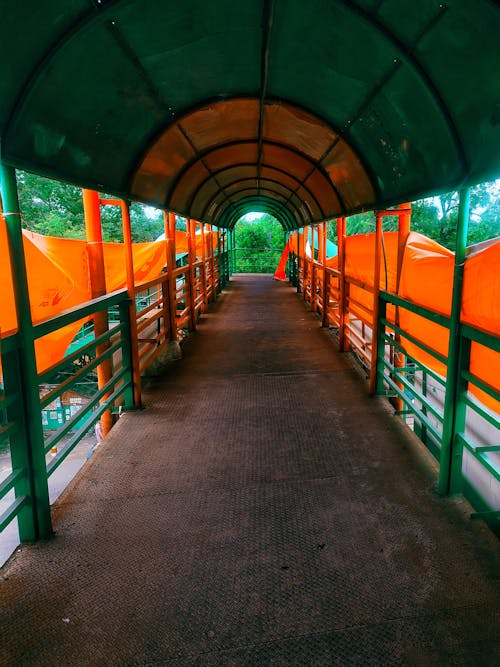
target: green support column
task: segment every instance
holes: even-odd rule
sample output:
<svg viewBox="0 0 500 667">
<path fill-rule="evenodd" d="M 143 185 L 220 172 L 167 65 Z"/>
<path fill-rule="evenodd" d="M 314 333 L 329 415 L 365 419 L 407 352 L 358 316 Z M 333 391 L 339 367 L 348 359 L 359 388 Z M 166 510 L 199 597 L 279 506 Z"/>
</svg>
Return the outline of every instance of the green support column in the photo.
<svg viewBox="0 0 500 667">
<path fill-rule="evenodd" d="M 216 227 L 217 235 L 217 256 L 218 278 L 218 288 L 217 290 L 219 294 L 222 291 L 223 287 L 223 268 L 221 256 L 221 241 L 220 228 Z"/>
<path fill-rule="evenodd" d="M 462 365 L 468 363 L 468 356 L 461 343 L 460 332 L 460 316 L 462 300 L 463 276 L 466 251 L 470 201 L 470 188 L 460 190 L 460 198 L 457 230 L 449 340 L 445 399 L 438 488 L 439 492 L 444 495 L 457 493 L 461 490 L 462 468 L 462 446 L 454 434 L 464 429 L 465 421 L 465 407 L 462 401 L 462 396 L 464 392 L 464 384 L 461 380 Z"/>
<path fill-rule="evenodd" d="M 233 274 L 236 270 L 236 231 L 234 228 L 231 233 L 233 236 L 233 242 L 232 240 L 233 248 L 232 256 L 233 260 L 233 266 L 231 270 L 231 274 Z"/>
<path fill-rule="evenodd" d="M 232 256 L 233 250 L 233 237 L 232 233 L 229 229 L 226 231 L 227 241 L 227 250 L 226 273 L 226 279 L 229 280 L 231 273 Z"/>
<path fill-rule="evenodd" d="M 31 518 L 21 515 L 18 520 L 21 541 L 29 541 L 48 537 L 53 533 L 52 529 L 42 426 L 33 328 L 28 287 L 16 177 L 14 169 L 0 163 L 0 182 L 11 262 L 17 319 L 20 334 L 19 365 L 19 388 L 24 406 L 26 437 L 22 439 L 16 438 L 10 445 L 14 447 L 13 464 L 24 462 L 27 466 L 27 470 L 31 499 Z M 17 450 L 22 447 L 23 451 Z"/>
</svg>

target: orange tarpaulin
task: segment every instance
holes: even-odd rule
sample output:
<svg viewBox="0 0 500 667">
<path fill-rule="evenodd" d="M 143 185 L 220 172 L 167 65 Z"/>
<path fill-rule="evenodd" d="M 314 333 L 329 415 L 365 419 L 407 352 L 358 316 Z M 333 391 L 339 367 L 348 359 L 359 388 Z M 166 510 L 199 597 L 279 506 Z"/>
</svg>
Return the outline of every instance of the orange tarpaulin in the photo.
<svg viewBox="0 0 500 667">
<path fill-rule="evenodd" d="M 408 237 L 404 253 L 398 296 L 446 316 L 450 316 L 454 266 L 454 253 L 432 240 L 413 231 Z M 468 256 L 465 262 L 461 319 L 466 324 L 500 337 L 500 241 L 495 239 L 490 242 L 468 249 Z M 364 234 L 345 237 L 345 275 L 358 280 L 373 289 L 374 272 L 375 234 Z M 401 328 L 445 357 L 448 353 L 449 334 L 448 330 L 422 317 L 400 308 L 399 321 Z M 470 372 L 497 390 L 500 390 L 500 354 L 473 342 L 471 349 Z M 383 237 L 383 250 L 380 275 L 380 288 L 396 293 L 397 241 L 397 232 L 384 232 Z M 445 377 L 446 366 L 408 340 L 402 340 L 404 347 L 409 355 Z M 373 304 L 372 294 L 354 285 L 350 285 L 350 298 L 361 304 L 366 310 L 371 311 Z M 471 387 L 472 393 L 491 409 L 500 412 L 500 404 L 479 389 Z M 295 253 L 299 243 L 299 233 L 290 235 L 290 246 Z M 337 267 L 337 257 L 327 260 L 327 266 Z M 388 319 L 394 319 L 394 310 L 388 310 Z"/>
<path fill-rule="evenodd" d="M 285 274 L 286 265 L 288 258 L 290 250 L 288 241 L 285 245 L 283 252 L 280 259 L 276 270 L 274 274 L 274 279 L 278 280 L 283 281 L 287 280 L 286 273 Z"/>
<path fill-rule="evenodd" d="M 30 231 L 23 230 L 23 241 L 30 298 L 32 320 L 36 324 L 91 299 L 88 252 L 86 241 L 44 236 Z M 3 287 L 2 303 L 0 311 L 0 331 L 4 336 L 17 330 L 17 324 L 5 224 L 5 218 L 0 215 L 0 254 L 3 260 L 0 264 L 0 277 Z M 133 244 L 134 280 L 137 285 L 159 276 L 166 263 L 166 249 L 164 241 Z M 42 372 L 62 359 L 68 347 L 84 320 L 59 330 L 37 341 L 35 345 L 38 371 Z M 125 250 L 123 243 L 103 243 L 103 249 L 107 292 L 111 292 L 126 286 Z M 187 252 L 188 246 L 186 232 L 176 231 L 176 253 Z M 206 232 L 205 236 L 205 255 L 207 255 L 211 233 L 213 246 L 217 247 L 217 232 Z M 201 234 L 196 234 L 196 253 L 199 258 L 203 255 L 203 239 Z"/>
</svg>

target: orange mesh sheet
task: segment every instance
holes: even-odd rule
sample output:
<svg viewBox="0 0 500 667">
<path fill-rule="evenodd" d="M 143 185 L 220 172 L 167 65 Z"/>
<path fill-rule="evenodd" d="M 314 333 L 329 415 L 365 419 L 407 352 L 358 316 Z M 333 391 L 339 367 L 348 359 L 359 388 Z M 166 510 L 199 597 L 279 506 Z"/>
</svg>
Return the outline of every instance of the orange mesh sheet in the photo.
<svg viewBox="0 0 500 667">
<path fill-rule="evenodd" d="M 290 249 L 288 241 L 285 245 L 283 252 L 280 259 L 276 270 L 274 274 L 274 279 L 282 281 L 286 281 L 286 275 L 285 271 Z"/>
<path fill-rule="evenodd" d="M 29 231 L 23 231 L 23 244 L 25 253 L 32 319 L 34 323 L 43 321 L 91 299 L 91 294 L 87 245 L 85 241 L 43 236 Z M 82 325 L 84 320 L 59 330 L 35 342 L 38 372 L 42 372 L 62 359 L 67 348 Z M 135 284 L 138 285 L 159 276 L 166 262 L 166 248 L 163 242 L 133 244 L 134 272 Z M 125 249 L 122 243 L 103 243 L 107 292 L 126 287 Z M 0 277 L 3 287 L 2 306 L 0 312 L 0 331 L 4 336 L 16 331 L 17 323 L 11 276 L 10 263 L 4 259 L 0 264 Z M 9 257 L 4 216 L 0 216 L 0 253 L 3 259 Z M 176 236 L 176 253 L 187 252 L 187 234 L 177 231 Z M 196 238 L 196 254 L 202 256 L 202 237 L 199 233 Z M 209 233 L 205 233 L 205 253 L 208 255 Z M 213 244 L 217 247 L 217 232 L 212 232 Z"/>
<path fill-rule="evenodd" d="M 398 295 L 410 301 L 446 316 L 450 316 L 454 265 L 454 253 L 432 240 L 412 231 L 407 240 L 404 255 Z M 495 240 L 487 244 L 481 244 L 477 249 L 471 248 L 465 263 L 461 321 L 493 335 L 500 336 L 500 302 L 497 297 L 500 292 L 500 240 Z M 346 275 L 363 283 L 369 289 L 373 287 L 375 242 L 373 234 L 348 236 L 345 243 L 346 263 Z M 399 308 L 399 321 L 401 328 L 446 358 L 448 353 L 449 335 L 448 330 L 422 317 Z M 500 354 L 488 349 L 481 345 L 472 343 L 470 372 L 495 389 L 500 391 Z M 380 288 L 396 293 L 397 232 L 385 232 L 383 236 L 385 253 L 381 268 Z M 446 373 L 446 366 L 408 340 L 402 340 L 403 345 L 409 355 L 444 377 Z M 372 294 L 352 284 L 349 295 L 370 312 L 373 304 Z M 472 393 L 489 408 L 500 413 L 500 403 L 478 389 L 471 386 Z M 289 243 L 291 251 L 297 253 L 299 232 L 290 235 Z M 327 266 L 337 267 L 337 257 L 327 260 Z M 394 310 L 388 309 L 388 319 L 394 320 Z"/>
</svg>

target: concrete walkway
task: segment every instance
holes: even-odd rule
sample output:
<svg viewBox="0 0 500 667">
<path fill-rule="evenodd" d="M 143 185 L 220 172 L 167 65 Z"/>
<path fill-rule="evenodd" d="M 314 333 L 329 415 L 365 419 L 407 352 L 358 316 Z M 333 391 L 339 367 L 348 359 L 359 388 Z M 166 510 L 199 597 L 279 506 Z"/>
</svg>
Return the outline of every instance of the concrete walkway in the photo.
<svg viewBox="0 0 500 667">
<path fill-rule="evenodd" d="M 183 666 L 479 665 L 498 665 L 498 549 L 496 538 L 479 522 L 469 520 L 470 508 L 462 501 L 437 498 L 434 467 L 416 442 L 378 400 L 367 398 L 364 384 L 345 356 L 336 353 L 329 336 L 289 286 L 271 281 L 268 276 L 236 276 L 185 347 L 185 358 L 149 387 L 143 412 L 125 415 L 54 506 L 55 539 L 20 549 L 1 572 L 0 665 L 24 666 L 154 665 Z"/>
</svg>

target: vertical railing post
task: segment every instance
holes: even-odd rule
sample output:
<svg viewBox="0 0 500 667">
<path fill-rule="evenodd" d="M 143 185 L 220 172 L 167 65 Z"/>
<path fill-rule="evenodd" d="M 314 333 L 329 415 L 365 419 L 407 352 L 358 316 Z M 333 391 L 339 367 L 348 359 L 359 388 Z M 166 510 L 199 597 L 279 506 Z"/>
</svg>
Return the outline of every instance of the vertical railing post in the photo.
<svg viewBox="0 0 500 667">
<path fill-rule="evenodd" d="M 88 255 L 91 292 L 92 299 L 97 298 L 106 294 L 106 286 L 103 249 L 99 193 L 92 190 L 82 189 Z M 102 387 L 112 378 L 112 361 L 108 358 L 97 366 L 98 388 Z M 93 314 L 95 338 L 109 330 L 108 314 L 105 310 Z M 113 418 L 110 410 L 106 410 L 101 417 L 101 423 L 103 436 L 107 435 L 113 424 Z M 96 348 L 96 355 L 100 357 L 109 347 L 110 343 L 107 341 Z M 111 389 L 100 401 L 105 402 L 111 391 Z"/>
<path fill-rule="evenodd" d="M 231 276 L 235 271 L 235 247 L 236 243 L 235 238 L 235 230 L 234 228 L 229 231 L 231 242 L 231 249 L 229 261 L 229 275 Z"/>
<path fill-rule="evenodd" d="M 380 212 L 376 212 L 376 219 L 375 244 L 374 263 L 373 301 L 372 319 L 371 356 L 369 386 L 369 390 L 370 394 L 375 394 L 376 390 L 378 347 L 379 321 L 380 271 L 381 265 L 382 243 L 382 232 L 383 216 Z"/>
<path fill-rule="evenodd" d="M 175 237 L 176 217 L 174 213 L 163 211 L 164 226 L 164 230 L 166 242 L 166 267 L 168 291 L 169 333 L 169 339 L 173 342 L 177 341 L 177 326 L 176 309 L 177 305 L 176 296 L 176 276 L 173 274 L 176 267 L 176 242 Z"/>
<path fill-rule="evenodd" d="M 133 388 L 133 405 L 138 409 L 142 404 L 142 397 L 141 380 L 139 360 L 139 346 L 137 326 L 137 317 L 133 255 L 131 226 L 129 204 L 125 201 L 121 201 L 122 224 L 125 253 L 125 257 L 127 284 L 127 289 L 130 302 L 129 307 L 130 311 L 128 321 L 129 325 L 130 353 Z"/>
<path fill-rule="evenodd" d="M 385 352 L 385 333 L 386 329 L 385 324 L 387 305 L 385 300 L 380 299 L 380 292 L 379 295 L 378 321 L 377 334 L 377 354 L 375 372 L 375 393 L 382 396 L 385 392 L 384 384 Z"/>
<path fill-rule="evenodd" d="M 297 293 L 300 293 L 303 288 L 303 271 L 304 263 L 303 259 L 304 253 L 304 238 L 305 228 L 299 228 L 297 232 Z"/>
<path fill-rule="evenodd" d="M 17 321 L 19 330 L 18 369 L 16 363 L 7 363 L 4 368 L 5 390 L 18 396 L 15 407 L 16 420 L 24 416 L 24 432 L 13 436 L 11 442 L 12 468 L 21 468 L 27 470 L 27 479 L 15 488 L 16 496 L 27 495 L 30 500 L 26 510 L 21 511 L 18 522 L 21 541 L 30 541 L 48 537 L 52 534 L 52 530 L 40 402 L 34 335 L 23 241 L 20 211 L 15 170 L 0 163 L 0 184 L 10 257 Z M 18 377 L 12 374 L 18 372 Z"/>
<path fill-rule="evenodd" d="M 461 376 L 461 366 L 468 364 L 468 354 L 465 344 L 461 343 L 460 328 L 460 317 L 462 301 L 464 262 L 465 263 L 470 202 L 470 188 L 465 188 L 459 192 L 459 209 L 456 236 L 456 248 L 455 253 L 449 339 L 447 360 L 446 387 L 444 406 L 438 489 L 441 494 L 451 494 L 460 492 L 462 476 L 462 456 L 463 448 L 456 434 L 464 429 L 465 415 L 465 408 L 463 402 L 464 394 L 467 390 Z"/>
<path fill-rule="evenodd" d="M 201 278 L 202 282 L 202 293 L 203 307 L 205 311 L 208 305 L 207 284 L 207 268 L 205 236 L 205 224 L 200 222 L 201 232 L 201 248 L 202 270 Z"/>
<path fill-rule="evenodd" d="M 329 279 L 330 277 L 327 271 L 327 228 L 328 222 L 323 222 L 321 226 L 322 231 L 321 238 L 321 258 L 323 275 L 322 294 L 322 326 L 326 327 L 328 323 L 329 297 Z"/>
<path fill-rule="evenodd" d="M 347 334 L 347 327 L 349 320 L 349 302 L 348 285 L 346 281 L 345 271 L 346 261 L 345 245 L 346 231 L 346 217 L 337 218 L 337 233 L 338 259 L 337 263 L 339 274 L 339 350 L 345 352 L 349 350 L 349 342 Z"/>
<path fill-rule="evenodd" d="M 119 309 L 120 323 L 123 327 L 122 334 L 122 367 L 125 372 L 124 377 L 124 382 L 130 386 L 124 392 L 124 403 L 125 409 L 130 409 L 140 406 L 140 394 L 138 403 L 135 393 L 136 387 L 134 380 L 134 350 L 135 344 L 132 338 L 133 324 L 132 316 L 135 315 L 135 309 L 131 308 L 131 304 L 129 300 L 119 304 Z"/>
<path fill-rule="evenodd" d="M 315 225 L 311 227 L 312 231 L 312 238 L 311 243 L 312 249 L 311 276 L 311 308 L 313 312 L 317 312 L 318 308 L 317 299 L 317 277 L 318 273 L 316 265 L 315 248 L 317 239 L 318 251 L 319 249 L 319 225 Z M 319 252 L 318 254 L 318 260 L 319 258 Z"/>
<path fill-rule="evenodd" d="M 307 258 L 307 245 L 309 238 L 309 231 L 310 227 L 305 225 L 304 230 L 304 238 L 303 251 L 304 249 L 303 258 L 303 296 L 302 294 L 304 300 L 307 300 L 307 282 L 309 270 L 309 264 Z"/>
<path fill-rule="evenodd" d="M 398 296 L 404 256 L 407 241 L 410 233 L 411 215 L 411 203 L 407 202 L 398 206 L 399 213 L 398 216 L 398 243 L 397 262 L 396 285 L 396 294 Z M 394 378 L 399 388 L 403 391 L 403 384 L 398 381 L 397 371 L 405 366 L 405 355 L 396 348 L 394 348 L 394 367 L 396 371 L 396 377 Z M 403 409 L 403 400 L 398 396 L 394 398 L 394 404 L 396 411 L 400 413 Z M 396 305 L 395 323 L 399 327 L 399 307 Z M 394 339 L 397 344 L 401 344 L 401 337 L 399 333 L 394 333 Z"/>
<path fill-rule="evenodd" d="M 216 270 L 217 278 L 217 293 L 220 293 L 222 290 L 222 281 L 221 274 L 222 270 L 221 261 L 221 236 L 220 229 L 216 226 L 217 240 L 217 245 L 216 243 L 217 251 L 217 258 L 216 262 L 214 262 Z"/>
<path fill-rule="evenodd" d="M 209 255 L 210 291 L 211 301 L 214 302 L 216 301 L 216 280 L 215 269 L 214 254 L 213 231 L 213 226 L 209 224 L 209 236 L 208 249 Z"/>
<path fill-rule="evenodd" d="M 189 278 L 188 283 L 188 296 L 190 316 L 190 328 L 193 332 L 196 328 L 196 309 L 195 305 L 196 293 L 196 287 L 195 283 L 196 275 L 196 268 L 194 265 L 196 260 L 195 233 L 195 222 L 189 218 L 186 220 L 187 230 L 188 259 L 189 269 L 188 274 Z"/>
</svg>

